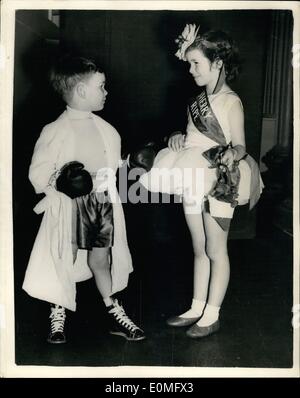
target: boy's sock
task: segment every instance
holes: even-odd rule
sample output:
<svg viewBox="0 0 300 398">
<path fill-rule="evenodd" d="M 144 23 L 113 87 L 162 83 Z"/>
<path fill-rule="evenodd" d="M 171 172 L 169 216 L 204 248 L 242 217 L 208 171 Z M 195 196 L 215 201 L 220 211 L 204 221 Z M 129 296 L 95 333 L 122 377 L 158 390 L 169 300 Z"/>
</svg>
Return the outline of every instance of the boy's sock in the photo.
<svg viewBox="0 0 300 398">
<path fill-rule="evenodd" d="M 104 298 L 103 300 L 106 307 L 109 307 L 114 304 L 112 303 L 114 302 L 112 298 L 113 297 L 106 297 L 108 298 Z"/>
<path fill-rule="evenodd" d="M 218 307 L 207 304 L 204 311 L 203 315 L 199 321 L 198 320 L 197 325 L 200 327 L 204 327 L 209 326 L 217 321 L 219 317 L 219 313 L 220 307 Z"/>
<path fill-rule="evenodd" d="M 205 301 L 201 301 L 194 299 L 192 301 L 192 305 L 190 309 L 184 313 L 180 315 L 180 317 L 185 318 L 196 318 L 201 316 L 205 307 L 206 303 Z"/>
</svg>

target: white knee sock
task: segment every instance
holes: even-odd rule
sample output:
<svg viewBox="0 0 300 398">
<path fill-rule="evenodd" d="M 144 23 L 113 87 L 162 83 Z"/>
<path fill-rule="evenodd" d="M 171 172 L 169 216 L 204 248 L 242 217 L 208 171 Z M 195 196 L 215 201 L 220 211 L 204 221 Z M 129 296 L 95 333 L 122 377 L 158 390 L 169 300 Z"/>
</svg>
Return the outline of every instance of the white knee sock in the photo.
<svg viewBox="0 0 300 398">
<path fill-rule="evenodd" d="M 203 315 L 201 318 L 197 323 L 198 326 L 203 327 L 208 326 L 212 324 L 217 321 L 219 317 L 219 313 L 220 307 L 218 307 L 207 304 L 204 311 Z"/>
<path fill-rule="evenodd" d="M 193 318 L 200 317 L 206 304 L 206 302 L 193 299 L 191 308 L 186 312 L 180 315 L 180 317 L 185 318 Z"/>
</svg>

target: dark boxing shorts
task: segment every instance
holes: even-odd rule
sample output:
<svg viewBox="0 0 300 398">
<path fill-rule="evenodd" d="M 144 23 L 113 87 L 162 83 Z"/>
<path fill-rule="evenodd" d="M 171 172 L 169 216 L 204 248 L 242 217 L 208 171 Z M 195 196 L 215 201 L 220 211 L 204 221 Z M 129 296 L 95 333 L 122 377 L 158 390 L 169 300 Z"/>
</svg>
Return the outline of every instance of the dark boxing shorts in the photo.
<svg viewBox="0 0 300 398">
<path fill-rule="evenodd" d="M 112 204 L 109 199 L 109 195 L 107 191 L 105 192 L 92 192 L 89 194 L 72 199 L 72 243 L 76 245 L 80 249 L 92 250 L 93 247 L 105 248 L 113 246 L 113 233 L 114 229 L 113 222 L 113 209 Z"/>
</svg>

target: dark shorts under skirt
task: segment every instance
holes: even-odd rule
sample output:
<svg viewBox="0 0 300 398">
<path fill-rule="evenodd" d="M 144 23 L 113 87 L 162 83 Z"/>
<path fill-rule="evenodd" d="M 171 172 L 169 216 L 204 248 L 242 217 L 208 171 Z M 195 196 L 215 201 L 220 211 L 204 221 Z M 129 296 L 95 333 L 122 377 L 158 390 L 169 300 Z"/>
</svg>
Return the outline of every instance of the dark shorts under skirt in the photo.
<svg viewBox="0 0 300 398">
<path fill-rule="evenodd" d="M 112 204 L 109 199 L 109 194 L 106 192 L 97 193 L 93 192 L 90 194 L 72 199 L 72 243 L 77 245 L 78 249 L 85 249 L 90 250 L 94 247 L 104 248 L 113 246 L 113 209 Z"/>
</svg>

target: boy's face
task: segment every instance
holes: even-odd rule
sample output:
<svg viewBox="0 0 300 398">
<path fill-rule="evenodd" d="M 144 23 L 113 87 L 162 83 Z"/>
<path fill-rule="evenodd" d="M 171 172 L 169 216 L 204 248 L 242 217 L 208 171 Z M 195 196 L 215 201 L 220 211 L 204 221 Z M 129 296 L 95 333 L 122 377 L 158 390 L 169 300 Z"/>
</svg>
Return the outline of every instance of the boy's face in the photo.
<svg viewBox="0 0 300 398">
<path fill-rule="evenodd" d="M 93 111 L 101 111 L 104 107 L 105 101 L 107 94 L 105 87 L 105 74 L 98 72 L 93 74 L 84 82 L 85 86 L 85 95 L 86 103 L 88 110 Z"/>
</svg>

